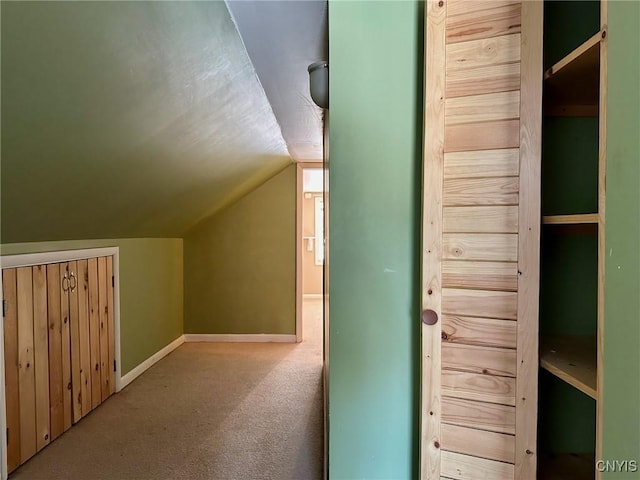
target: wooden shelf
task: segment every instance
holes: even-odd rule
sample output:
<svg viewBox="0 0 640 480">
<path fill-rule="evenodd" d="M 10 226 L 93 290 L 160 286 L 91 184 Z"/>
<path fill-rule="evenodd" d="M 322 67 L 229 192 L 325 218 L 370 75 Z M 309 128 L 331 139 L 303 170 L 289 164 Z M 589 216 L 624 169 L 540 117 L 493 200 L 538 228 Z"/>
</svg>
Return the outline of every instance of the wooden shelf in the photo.
<svg viewBox="0 0 640 480">
<path fill-rule="evenodd" d="M 595 476 L 595 454 L 578 454 L 564 453 L 562 454 L 543 454 L 539 456 L 538 478 L 546 480 L 592 480 Z"/>
<path fill-rule="evenodd" d="M 558 337 L 541 341 L 540 352 L 540 363 L 541 367 L 594 399 L 597 399 L 597 368 L 596 341 L 594 337 L 586 336 Z"/>
<path fill-rule="evenodd" d="M 564 225 L 594 224 L 597 224 L 599 220 L 599 215 L 596 213 L 589 214 L 560 215 L 543 216 L 543 224 Z"/>
<path fill-rule="evenodd" d="M 544 109 L 546 115 L 575 116 L 597 116 L 599 103 L 600 65 L 600 42 L 607 34 L 606 29 L 602 29 L 581 45 L 547 70 L 544 75 L 545 84 L 544 95 Z"/>
</svg>

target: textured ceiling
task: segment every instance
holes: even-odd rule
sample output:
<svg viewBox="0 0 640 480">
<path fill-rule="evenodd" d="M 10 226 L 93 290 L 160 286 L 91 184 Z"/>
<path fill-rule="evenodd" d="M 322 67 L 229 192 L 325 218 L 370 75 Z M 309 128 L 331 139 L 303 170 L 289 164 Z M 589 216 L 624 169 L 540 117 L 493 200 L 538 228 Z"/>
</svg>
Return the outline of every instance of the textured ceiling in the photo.
<svg viewBox="0 0 640 480">
<path fill-rule="evenodd" d="M 2 82 L 1 243 L 82 238 L 180 236 L 187 228 L 253 188 L 291 161 L 279 126 L 224 2 L 2 2 Z"/>
<path fill-rule="evenodd" d="M 227 3 L 279 123 L 292 158 L 297 161 L 322 160 L 322 111 L 310 99 L 307 66 L 317 60 L 328 60 L 327 0 L 276 1 L 272 0 L 227 0 Z"/>
</svg>

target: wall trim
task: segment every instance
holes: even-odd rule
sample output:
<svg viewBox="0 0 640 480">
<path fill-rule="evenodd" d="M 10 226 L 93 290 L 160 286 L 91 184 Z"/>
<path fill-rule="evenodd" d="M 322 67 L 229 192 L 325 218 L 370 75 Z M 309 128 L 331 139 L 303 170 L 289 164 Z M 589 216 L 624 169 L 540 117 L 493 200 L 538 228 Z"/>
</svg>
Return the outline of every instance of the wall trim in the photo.
<svg viewBox="0 0 640 480">
<path fill-rule="evenodd" d="M 123 389 L 152 366 L 172 352 L 185 342 L 184 334 L 180 336 L 134 368 L 126 374 L 120 378 L 120 389 Z"/>
<path fill-rule="evenodd" d="M 211 334 L 184 334 L 184 342 L 208 342 L 245 343 L 296 343 L 297 339 L 295 334 Z"/>
<path fill-rule="evenodd" d="M 303 295 L 303 299 L 321 299 L 323 298 L 323 294 L 321 293 L 306 293 Z"/>
<path fill-rule="evenodd" d="M 9 255 L 2 255 L 0 259 L 1 268 L 9 268 L 31 266 L 72 261 L 105 256 L 117 255 L 119 251 L 119 247 L 102 247 L 98 248 L 69 250 L 52 251 L 46 252 Z"/>
</svg>

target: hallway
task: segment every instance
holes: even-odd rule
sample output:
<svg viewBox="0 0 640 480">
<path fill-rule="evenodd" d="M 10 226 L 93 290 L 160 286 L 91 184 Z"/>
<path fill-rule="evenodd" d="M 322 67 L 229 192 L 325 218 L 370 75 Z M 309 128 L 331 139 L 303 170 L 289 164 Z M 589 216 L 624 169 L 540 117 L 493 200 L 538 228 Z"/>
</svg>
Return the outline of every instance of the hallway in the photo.
<svg viewBox="0 0 640 480">
<path fill-rule="evenodd" d="M 162 360 L 121 392 L 111 398 L 11 475 L 11 479 L 119 480 L 144 479 L 318 479 L 322 477 L 323 455 L 322 331 L 320 299 L 304 300 L 303 312 L 304 340 L 301 344 L 186 343 Z"/>
</svg>

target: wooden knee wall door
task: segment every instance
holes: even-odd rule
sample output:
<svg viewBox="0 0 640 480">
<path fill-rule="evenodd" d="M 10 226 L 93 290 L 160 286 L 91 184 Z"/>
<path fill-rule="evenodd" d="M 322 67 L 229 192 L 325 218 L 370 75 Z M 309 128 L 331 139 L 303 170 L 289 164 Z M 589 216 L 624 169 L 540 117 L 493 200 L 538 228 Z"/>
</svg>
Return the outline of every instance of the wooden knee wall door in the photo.
<svg viewBox="0 0 640 480">
<path fill-rule="evenodd" d="M 422 311 L 421 479 L 447 479 L 534 480 L 536 475 L 538 283 L 539 271 L 541 122 L 542 98 L 542 2 L 505 0 L 427 0 L 425 38 L 425 85 L 422 276 Z"/>
<path fill-rule="evenodd" d="M 59 436 L 115 391 L 115 351 L 113 297 L 113 257 L 100 257 L 69 262 L 3 269 L 2 273 L 5 367 L 5 387 L 7 430 L 7 454 L 8 472 L 12 471 Z"/>
</svg>

